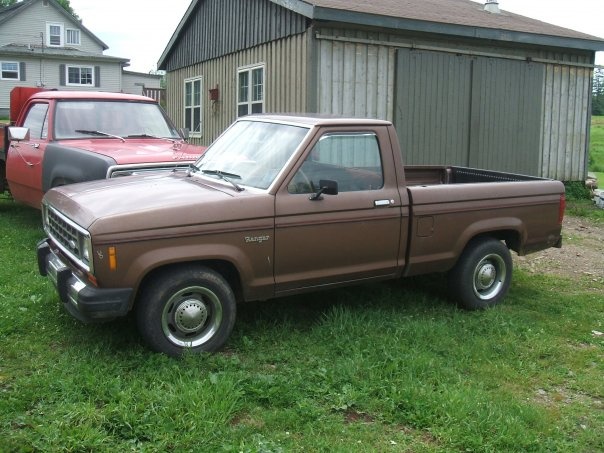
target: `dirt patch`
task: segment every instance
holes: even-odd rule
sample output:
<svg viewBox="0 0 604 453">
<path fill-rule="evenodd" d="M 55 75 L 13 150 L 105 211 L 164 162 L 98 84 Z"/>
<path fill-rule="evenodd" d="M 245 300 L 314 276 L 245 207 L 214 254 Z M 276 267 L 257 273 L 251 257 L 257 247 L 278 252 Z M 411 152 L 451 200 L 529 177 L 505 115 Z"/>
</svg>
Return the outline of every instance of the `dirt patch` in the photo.
<svg viewBox="0 0 604 453">
<path fill-rule="evenodd" d="M 588 278 L 598 283 L 604 283 L 604 224 L 599 224 L 583 218 L 566 216 L 563 225 L 563 245 L 561 249 L 552 248 L 522 257 L 514 256 L 514 263 L 516 267 L 534 273 L 541 273 L 557 275 L 572 278 Z"/>
</svg>

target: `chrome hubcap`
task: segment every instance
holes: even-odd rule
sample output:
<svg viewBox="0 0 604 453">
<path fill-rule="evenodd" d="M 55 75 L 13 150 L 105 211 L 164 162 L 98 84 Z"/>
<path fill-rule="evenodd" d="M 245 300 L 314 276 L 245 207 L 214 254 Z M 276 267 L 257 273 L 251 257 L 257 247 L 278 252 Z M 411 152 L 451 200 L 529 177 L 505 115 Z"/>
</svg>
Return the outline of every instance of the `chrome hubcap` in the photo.
<svg viewBox="0 0 604 453">
<path fill-rule="evenodd" d="M 187 300 L 180 304 L 175 311 L 175 322 L 178 329 L 186 333 L 194 332 L 204 325 L 208 316 L 208 310 L 204 303 L 196 300 Z"/>
<path fill-rule="evenodd" d="M 163 333 L 170 342 L 180 347 L 196 347 L 208 342 L 217 332 L 222 322 L 223 315 L 221 302 L 217 295 L 208 288 L 200 286 L 190 286 L 182 289 L 172 295 L 164 307 L 161 320 Z"/>
<path fill-rule="evenodd" d="M 474 293 L 479 299 L 484 300 L 492 299 L 498 295 L 502 289 L 506 279 L 507 269 L 504 261 L 502 257 L 496 254 L 489 254 L 480 261 L 474 270 L 473 283 L 473 289 Z"/>
</svg>

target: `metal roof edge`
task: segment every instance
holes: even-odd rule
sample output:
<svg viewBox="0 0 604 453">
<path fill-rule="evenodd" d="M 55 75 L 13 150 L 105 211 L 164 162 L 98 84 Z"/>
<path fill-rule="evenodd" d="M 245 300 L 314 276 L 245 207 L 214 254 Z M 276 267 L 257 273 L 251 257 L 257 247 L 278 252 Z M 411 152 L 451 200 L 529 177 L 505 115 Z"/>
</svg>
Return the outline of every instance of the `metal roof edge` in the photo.
<svg viewBox="0 0 604 453">
<path fill-rule="evenodd" d="M 313 19 L 327 21 L 403 30 L 442 34 L 463 37 L 476 38 L 517 43 L 595 51 L 604 51 L 604 40 L 599 41 L 577 38 L 556 36 L 491 28 L 433 22 L 377 15 L 319 7 L 315 7 Z"/>
<path fill-rule="evenodd" d="M 159 70 L 164 69 L 165 61 L 169 55 L 174 44 L 178 38 L 184 26 L 187 22 L 190 16 L 195 9 L 200 0 L 191 0 L 190 4 L 174 32 L 173 33 L 169 41 L 157 62 L 157 69 Z"/>
</svg>

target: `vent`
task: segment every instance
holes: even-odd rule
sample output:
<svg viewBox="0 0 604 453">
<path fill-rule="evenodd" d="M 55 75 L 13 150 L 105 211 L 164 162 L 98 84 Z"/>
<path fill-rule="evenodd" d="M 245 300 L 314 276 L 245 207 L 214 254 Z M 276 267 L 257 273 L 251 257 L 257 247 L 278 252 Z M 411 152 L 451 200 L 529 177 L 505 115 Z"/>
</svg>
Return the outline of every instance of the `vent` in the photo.
<svg viewBox="0 0 604 453">
<path fill-rule="evenodd" d="M 490 13 L 497 14 L 501 13 L 500 12 L 498 0 L 486 0 L 485 7 L 484 5 L 484 10 Z"/>
</svg>

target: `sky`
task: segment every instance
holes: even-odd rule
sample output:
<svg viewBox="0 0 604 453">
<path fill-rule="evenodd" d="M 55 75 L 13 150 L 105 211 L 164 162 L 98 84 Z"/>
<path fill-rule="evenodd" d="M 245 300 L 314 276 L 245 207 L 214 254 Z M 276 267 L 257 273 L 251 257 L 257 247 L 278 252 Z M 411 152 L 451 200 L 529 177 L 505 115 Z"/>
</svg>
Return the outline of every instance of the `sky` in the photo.
<svg viewBox="0 0 604 453">
<path fill-rule="evenodd" d="M 158 61 L 192 0 L 70 0 L 70 4 L 85 26 L 110 48 L 104 54 L 131 59 L 128 70 L 147 73 L 156 70 Z M 498 0 L 501 9 L 585 33 L 604 38 L 604 0 Z M 604 52 L 598 52 L 596 63 L 604 66 Z"/>
</svg>

